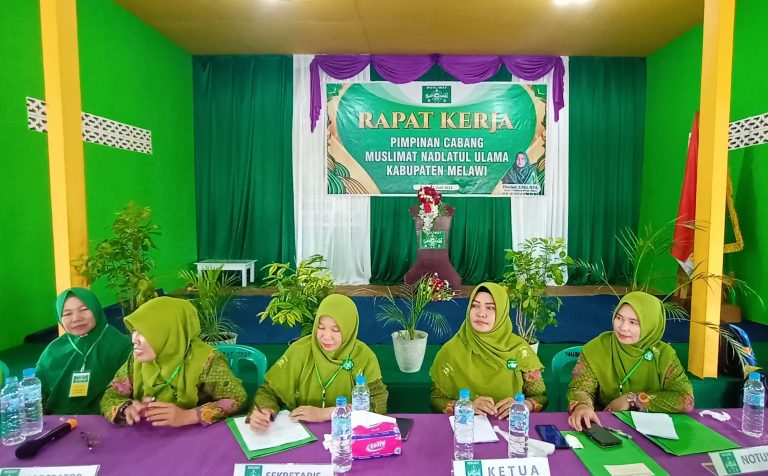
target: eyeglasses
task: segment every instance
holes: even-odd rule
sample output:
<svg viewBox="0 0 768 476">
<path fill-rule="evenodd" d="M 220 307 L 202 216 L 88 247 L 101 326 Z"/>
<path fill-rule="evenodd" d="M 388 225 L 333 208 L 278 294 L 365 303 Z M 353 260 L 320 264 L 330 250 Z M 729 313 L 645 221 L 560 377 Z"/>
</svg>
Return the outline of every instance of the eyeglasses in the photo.
<svg viewBox="0 0 768 476">
<path fill-rule="evenodd" d="M 83 442 L 88 448 L 89 451 L 93 451 L 94 447 L 100 446 L 100 437 L 98 434 L 86 432 L 80 432 L 80 437 Z"/>
</svg>

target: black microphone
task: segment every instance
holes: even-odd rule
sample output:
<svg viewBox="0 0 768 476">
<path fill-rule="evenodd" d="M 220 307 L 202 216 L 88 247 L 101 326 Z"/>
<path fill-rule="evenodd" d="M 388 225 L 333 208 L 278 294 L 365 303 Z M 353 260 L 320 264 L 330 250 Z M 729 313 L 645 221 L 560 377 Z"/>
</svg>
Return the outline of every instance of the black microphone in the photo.
<svg viewBox="0 0 768 476">
<path fill-rule="evenodd" d="M 14 455 L 19 459 L 25 459 L 34 457 L 42 447 L 61 438 L 67 434 L 77 426 L 77 420 L 73 419 L 68 419 L 66 422 L 58 426 L 49 432 L 34 440 L 26 441 L 17 448 Z"/>
</svg>

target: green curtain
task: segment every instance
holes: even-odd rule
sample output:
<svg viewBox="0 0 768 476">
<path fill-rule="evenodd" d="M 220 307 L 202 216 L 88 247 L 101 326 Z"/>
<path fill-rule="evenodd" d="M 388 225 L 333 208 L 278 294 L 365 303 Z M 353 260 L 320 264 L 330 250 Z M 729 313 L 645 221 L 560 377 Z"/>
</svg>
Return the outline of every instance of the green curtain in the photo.
<svg viewBox="0 0 768 476">
<path fill-rule="evenodd" d="M 456 208 L 450 235 L 450 260 L 465 284 L 474 284 L 488 280 L 500 280 L 504 269 L 504 250 L 512 247 L 511 218 L 511 207 L 509 198 L 453 197 L 447 197 L 444 202 Z M 402 282 L 405 274 L 414 262 L 417 248 L 413 219 L 409 215 L 408 209 L 417 203 L 415 193 L 413 197 L 371 197 L 371 261 L 372 273 L 371 284 L 393 284 Z M 437 65 L 421 77 L 418 81 L 456 81 Z M 511 75 L 504 67 L 490 81 L 510 81 Z M 381 77 L 372 67 L 371 81 L 382 81 Z"/>
<path fill-rule="evenodd" d="M 293 61 L 291 56 L 269 56 L 200 56 L 193 59 L 198 254 L 200 259 L 258 259 L 257 267 L 275 261 L 295 261 L 292 162 Z"/>
<path fill-rule="evenodd" d="M 626 227 L 637 231 L 640 205 L 646 92 L 646 63 L 644 58 L 571 57 L 569 65 L 570 80 L 569 209 L 569 255 L 593 263 L 604 263 L 609 280 L 617 283 L 629 270 L 629 266 L 616 240 L 616 234 Z M 571 272 L 570 284 L 585 284 L 587 280 L 582 272 Z"/>
</svg>

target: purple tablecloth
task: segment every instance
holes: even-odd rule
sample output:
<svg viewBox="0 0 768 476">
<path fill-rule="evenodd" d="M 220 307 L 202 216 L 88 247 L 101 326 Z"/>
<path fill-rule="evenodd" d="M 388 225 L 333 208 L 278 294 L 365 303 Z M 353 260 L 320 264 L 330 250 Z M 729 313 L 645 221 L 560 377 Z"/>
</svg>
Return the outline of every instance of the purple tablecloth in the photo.
<svg viewBox="0 0 768 476">
<path fill-rule="evenodd" d="M 101 464 L 100 475 L 150 476 L 157 475 L 232 475 L 234 464 L 249 462 L 224 422 L 205 428 L 156 429 L 144 424 L 126 428 L 115 428 L 99 416 L 78 417 L 79 427 L 61 440 L 43 449 L 38 456 L 30 460 L 17 460 L 13 454 L 15 447 L 0 447 L 0 467 L 87 465 Z M 403 442 L 403 455 L 355 462 L 350 475 L 450 475 L 452 455 L 452 435 L 447 415 L 418 414 L 405 416 L 416 419 L 409 441 Z M 700 463 L 710 461 L 706 454 L 677 457 L 668 454 L 610 414 L 599 414 L 604 425 L 621 429 L 632 435 L 636 443 L 672 475 L 704 474 Z M 251 462 L 257 463 L 329 463 L 330 457 L 318 442 Z M 768 445 L 768 439 L 754 439 L 740 433 L 740 410 L 728 410 L 733 419 L 723 424 L 709 417 L 700 417 L 697 410 L 692 416 L 743 446 Z M 584 475 L 589 474 L 572 451 L 564 448 L 548 458 L 552 475 Z M 533 437 L 539 437 L 532 428 L 537 424 L 555 424 L 562 430 L 568 430 L 566 413 L 543 413 L 533 415 L 531 425 Z M 475 445 L 475 458 L 505 458 L 507 444 L 500 442 Z M 90 451 L 80 438 L 80 431 L 100 434 L 100 445 Z M 330 423 L 307 425 L 320 441 L 325 433 L 330 433 Z M 59 423 L 58 417 L 46 417 L 45 432 Z M 504 429 L 506 421 L 499 424 Z"/>
</svg>

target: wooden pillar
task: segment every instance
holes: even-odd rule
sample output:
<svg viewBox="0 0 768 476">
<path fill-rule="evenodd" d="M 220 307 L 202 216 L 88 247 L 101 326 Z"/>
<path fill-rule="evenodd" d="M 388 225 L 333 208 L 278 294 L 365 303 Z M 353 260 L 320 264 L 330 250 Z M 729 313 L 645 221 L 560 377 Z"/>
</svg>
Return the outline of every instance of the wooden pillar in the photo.
<svg viewBox="0 0 768 476">
<path fill-rule="evenodd" d="M 82 139 L 81 102 L 76 0 L 40 0 L 42 42 L 47 126 L 55 273 L 56 291 L 60 292 L 72 286 L 85 286 L 85 280 L 71 267 L 71 261 L 88 252 L 83 146 Z"/>
<path fill-rule="evenodd" d="M 698 266 L 696 273 L 722 275 L 723 257 L 730 107 L 735 0 L 705 0 L 704 15 L 698 169 L 697 178 L 696 223 L 706 228 L 695 232 L 694 261 Z M 693 374 L 702 377 L 717 377 L 719 333 L 709 326 L 718 326 L 720 322 L 721 282 L 713 279 L 698 279 L 693 284 L 689 358 L 688 367 Z"/>
</svg>

